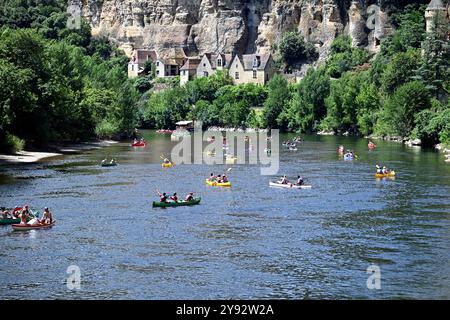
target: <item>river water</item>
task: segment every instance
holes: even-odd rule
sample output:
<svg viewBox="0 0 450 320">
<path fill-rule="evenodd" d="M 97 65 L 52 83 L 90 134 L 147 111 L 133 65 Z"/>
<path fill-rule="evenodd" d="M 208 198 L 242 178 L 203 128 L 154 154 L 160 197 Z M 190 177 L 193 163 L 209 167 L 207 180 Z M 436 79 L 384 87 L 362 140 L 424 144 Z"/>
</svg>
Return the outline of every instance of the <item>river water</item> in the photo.
<svg viewBox="0 0 450 320">
<path fill-rule="evenodd" d="M 230 189 L 209 187 L 203 182 L 210 172 L 221 173 L 230 166 L 181 165 L 168 169 L 161 168 L 161 153 L 168 154 L 175 143 L 168 136 L 146 131 L 144 136 L 151 142 L 146 148 L 131 148 L 126 142 L 102 149 L 50 159 L 27 165 L 1 165 L 0 170 L 0 205 L 10 207 L 27 203 L 39 210 L 48 205 L 58 221 L 53 229 L 16 232 L 9 226 L 0 226 L 0 299 L 259 299 L 361 299 L 450 298 L 450 166 L 434 151 L 416 149 L 389 142 L 378 142 L 376 151 L 367 151 L 367 140 L 341 137 L 307 136 L 297 151 L 280 150 L 281 172 L 293 177 L 301 173 L 314 188 L 310 190 L 290 190 L 269 188 L 268 181 L 275 178 L 260 175 L 260 167 L 253 165 L 234 165 L 228 175 L 233 185 Z M 152 208 L 156 189 L 183 195 L 192 190 L 202 197 L 202 205 L 164 209 Z M 375 180 L 374 173 L 376 163 L 386 164 L 398 173 L 395 179 Z M 69 265 L 80 268 L 80 290 L 69 290 L 67 283 Z M 335 152 L 340 143 L 355 150 L 359 157 L 357 161 L 342 161 Z M 368 266 L 379 267 L 380 289 L 368 289 Z M 103 169 L 98 163 L 106 156 L 115 156 L 119 166 Z"/>
</svg>

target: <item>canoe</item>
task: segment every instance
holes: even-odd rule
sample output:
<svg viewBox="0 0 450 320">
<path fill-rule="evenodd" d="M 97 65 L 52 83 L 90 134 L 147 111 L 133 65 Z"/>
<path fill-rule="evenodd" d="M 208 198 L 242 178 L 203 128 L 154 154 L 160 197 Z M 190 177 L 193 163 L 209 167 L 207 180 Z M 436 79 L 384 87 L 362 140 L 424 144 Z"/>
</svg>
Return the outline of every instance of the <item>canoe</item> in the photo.
<svg viewBox="0 0 450 320">
<path fill-rule="evenodd" d="M 162 163 L 162 167 L 164 168 L 168 168 L 173 167 L 173 163 Z"/>
<path fill-rule="evenodd" d="M 376 145 L 374 145 L 368 144 L 368 148 L 371 149 L 375 149 L 376 147 Z"/>
<path fill-rule="evenodd" d="M 104 163 L 100 165 L 103 167 L 110 167 L 117 166 L 117 163 Z"/>
<path fill-rule="evenodd" d="M 20 218 L 16 218 L 12 219 L 13 218 L 3 219 L 4 218 L 0 219 L 0 225 L 16 224 L 20 223 Z"/>
<path fill-rule="evenodd" d="M 275 182 L 270 181 L 269 184 L 270 186 L 275 187 L 285 188 L 294 189 L 310 189 L 313 187 L 310 185 L 301 185 L 299 186 L 291 183 L 289 184 L 282 184 Z"/>
<path fill-rule="evenodd" d="M 357 157 L 356 155 L 352 156 L 351 156 L 347 154 L 344 155 L 344 160 L 353 160 L 357 158 Z"/>
<path fill-rule="evenodd" d="M 396 175 L 395 171 L 392 171 L 386 174 L 384 174 L 376 173 L 375 176 L 377 178 L 390 177 L 394 177 Z"/>
<path fill-rule="evenodd" d="M 55 225 L 56 220 L 54 220 L 51 224 L 41 225 L 32 226 L 27 224 L 27 225 L 16 224 L 12 224 L 12 228 L 16 231 L 26 231 L 30 230 L 41 229 L 50 228 Z"/>
<path fill-rule="evenodd" d="M 215 181 L 211 181 L 207 179 L 205 180 L 207 184 L 207 185 L 211 186 L 226 187 L 231 187 L 231 182 L 227 181 L 229 182 L 223 183 L 218 183 Z"/>
<path fill-rule="evenodd" d="M 133 147 L 145 147 L 146 145 L 146 143 L 134 143 L 130 145 Z"/>
<path fill-rule="evenodd" d="M 187 201 L 169 202 L 163 203 L 165 202 L 153 202 L 153 207 L 171 207 L 186 206 L 190 206 L 199 204 L 201 200 L 200 196 L 199 198 L 195 198 L 192 200 L 187 202 Z"/>
</svg>

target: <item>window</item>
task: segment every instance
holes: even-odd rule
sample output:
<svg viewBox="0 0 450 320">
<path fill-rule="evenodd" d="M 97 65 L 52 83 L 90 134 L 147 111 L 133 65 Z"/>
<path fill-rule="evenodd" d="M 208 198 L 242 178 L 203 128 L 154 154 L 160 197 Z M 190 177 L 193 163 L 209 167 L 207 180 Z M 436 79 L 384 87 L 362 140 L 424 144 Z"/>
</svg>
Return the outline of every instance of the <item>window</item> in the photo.
<svg viewBox="0 0 450 320">
<path fill-rule="evenodd" d="M 217 61 L 217 65 L 218 67 L 222 67 L 222 60 L 219 58 Z"/>
<path fill-rule="evenodd" d="M 235 79 L 239 79 L 239 72 L 235 72 Z"/>
<path fill-rule="evenodd" d="M 206 67 L 206 63 L 203 63 L 203 67 Z"/>
<path fill-rule="evenodd" d="M 158 75 L 159 77 L 160 72 L 158 69 L 156 72 L 157 77 Z"/>
<path fill-rule="evenodd" d="M 160 67 L 159 66 L 159 61 L 157 61 L 156 64 L 156 66 Z"/>
<path fill-rule="evenodd" d="M 132 64 L 131 67 L 131 71 L 134 71 L 134 64 Z"/>
<path fill-rule="evenodd" d="M 255 70 L 253 70 L 253 79 L 257 79 L 257 71 Z"/>
<path fill-rule="evenodd" d="M 204 77 L 208 77 L 209 75 L 210 74 L 206 71 L 203 71 L 203 75 Z"/>
</svg>

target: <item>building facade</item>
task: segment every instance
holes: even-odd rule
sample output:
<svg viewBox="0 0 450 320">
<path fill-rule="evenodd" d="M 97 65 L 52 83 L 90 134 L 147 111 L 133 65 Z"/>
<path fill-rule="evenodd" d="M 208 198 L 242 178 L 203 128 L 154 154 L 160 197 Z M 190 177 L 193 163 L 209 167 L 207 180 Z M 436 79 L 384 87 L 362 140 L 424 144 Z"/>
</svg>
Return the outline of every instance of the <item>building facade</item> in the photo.
<svg viewBox="0 0 450 320">
<path fill-rule="evenodd" d="M 229 74 L 235 84 L 251 83 L 264 85 L 271 79 L 276 72 L 276 68 L 275 63 L 271 54 L 267 53 L 268 54 L 258 54 L 236 55 L 233 60 L 229 68 Z"/>
<path fill-rule="evenodd" d="M 158 56 L 155 50 L 142 49 L 138 49 L 133 51 L 133 53 L 130 61 L 128 65 L 128 77 L 130 78 L 134 78 L 139 76 L 144 71 L 145 65 L 149 60 L 154 61 L 158 60 Z"/>
<path fill-rule="evenodd" d="M 185 85 L 188 81 L 193 80 L 197 75 L 197 69 L 200 64 L 201 59 L 193 58 L 189 58 L 183 66 L 181 67 L 180 72 L 180 84 L 181 86 Z"/>
<path fill-rule="evenodd" d="M 197 77 L 201 78 L 202 77 L 206 77 L 210 76 L 214 74 L 219 70 L 228 69 L 232 60 L 232 54 L 225 54 L 205 53 L 201 59 L 197 69 Z"/>
</svg>

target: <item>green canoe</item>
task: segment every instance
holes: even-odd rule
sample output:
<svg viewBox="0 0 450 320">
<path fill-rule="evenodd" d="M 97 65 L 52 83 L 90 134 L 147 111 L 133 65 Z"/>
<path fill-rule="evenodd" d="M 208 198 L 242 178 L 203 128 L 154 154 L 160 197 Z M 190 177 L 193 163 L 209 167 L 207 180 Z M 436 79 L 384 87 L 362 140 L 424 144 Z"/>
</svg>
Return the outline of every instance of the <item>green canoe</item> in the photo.
<svg viewBox="0 0 450 320">
<path fill-rule="evenodd" d="M 16 224 L 20 223 L 20 218 L 13 219 L 9 218 L 11 219 L 2 219 L 4 218 L 0 219 L 0 225 L 3 225 Z"/>
<path fill-rule="evenodd" d="M 164 202 L 153 202 L 153 207 L 168 207 L 187 206 L 196 205 L 200 203 L 201 199 L 200 196 L 199 198 L 195 198 L 192 200 L 188 202 L 184 201 L 172 202 L 162 203 Z"/>
<path fill-rule="evenodd" d="M 100 165 L 103 167 L 110 167 L 117 166 L 117 163 L 104 163 Z"/>
</svg>

